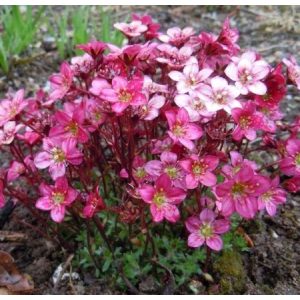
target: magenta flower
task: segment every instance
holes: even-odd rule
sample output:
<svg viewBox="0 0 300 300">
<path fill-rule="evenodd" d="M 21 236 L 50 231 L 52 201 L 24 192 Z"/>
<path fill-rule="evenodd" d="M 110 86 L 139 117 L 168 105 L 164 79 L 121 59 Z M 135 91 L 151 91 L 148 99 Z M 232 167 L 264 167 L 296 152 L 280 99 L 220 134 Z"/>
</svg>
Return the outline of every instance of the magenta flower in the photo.
<svg viewBox="0 0 300 300">
<path fill-rule="evenodd" d="M 44 169 L 49 167 L 49 172 L 53 180 L 65 175 L 66 169 L 67 164 L 77 165 L 81 165 L 83 159 L 83 155 L 76 147 L 77 142 L 74 138 L 70 138 L 63 140 L 55 138 L 43 138 L 43 152 L 39 152 L 35 157 L 34 162 L 36 167 L 40 169 Z"/>
<path fill-rule="evenodd" d="M 186 193 L 181 188 L 172 187 L 170 178 L 164 174 L 159 177 L 156 182 L 154 187 L 150 185 L 145 184 L 141 186 L 138 190 L 140 195 L 144 202 L 150 204 L 150 209 L 152 217 L 155 222 L 161 222 L 164 218 L 173 223 L 175 223 L 180 217 L 179 209 L 175 206 L 179 204 L 186 198 Z"/>
<path fill-rule="evenodd" d="M 215 112 L 219 110 L 223 109 L 230 114 L 233 108 L 241 107 L 240 101 L 236 100 L 240 93 L 238 89 L 232 85 L 228 85 L 228 83 L 223 77 L 217 76 L 211 79 L 211 87 L 207 85 L 205 86 L 199 91 L 202 95 L 203 99 L 205 99 L 207 109 L 211 112 Z"/>
<path fill-rule="evenodd" d="M 194 29 L 191 27 L 187 27 L 183 29 L 181 29 L 178 27 L 174 27 L 167 30 L 167 34 L 162 34 L 158 37 L 162 42 L 170 44 L 177 47 L 183 46 L 190 38 L 190 37 L 194 35 L 195 33 Z"/>
<path fill-rule="evenodd" d="M 141 22 L 142 21 L 133 21 L 132 22 L 128 24 L 126 23 L 116 23 L 115 22 L 114 27 L 119 30 L 123 33 L 128 37 L 138 37 L 142 34 L 148 30 L 148 27 Z"/>
<path fill-rule="evenodd" d="M 106 207 L 104 202 L 99 192 L 99 187 L 98 185 L 94 191 L 88 194 L 86 203 L 84 208 L 83 209 L 83 216 L 86 218 L 92 218 L 95 214 L 96 213 L 102 210 Z"/>
<path fill-rule="evenodd" d="M 4 186 L 2 180 L 0 180 L 0 208 L 4 207 L 5 203 L 4 190 Z"/>
<path fill-rule="evenodd" d="M 213 72 L 213 70 L 208 68 L 205 68 L 199 71 L 199 68 L 198 63 L 194 63 L 185 66 L 182 73 L 178 71 L 172 71 L 169 73 L 169 77 L 173 80 L 177 82 L 177 90 L 180 94 L 184 94 L 198 89 L 203 83 Z"/>
<path fill-rule="evenodd" d="M 178 188 L 186 189 L 185 182 L 185 175 L 178 161 L 177 156 L 176 154 L 171 152 L 165 151 L 160 156 L 160 160 L 152 160 L 147 162 L 145 166 L 145 168 L 146 172 L 152 176 L 153 178 L 157 178 L 163 174 L 166 174 L 170 179 L 172 183 L 175 187 L 180 187 Z"/>
<path fill-rule="evenodd" d="M 3 145 L 8 145 L 12 143 L 15 137 L 16 133 L 24 127 L 24 125 L 20 124 L 16 125 L 16 122 L 14 121 L 9 121 L 4 124 L 3 129 L 0 129 L 0 146 Z"/>
<path fill-rule="evenodd" d="M 27 102 L 24 98 L 24 90 L 22 89 L 18 91 L 17 91 L 13 98 L 11 99 L 5 99 L 1 100 L 0 105 L 0 126 L 3 126 L 6 122 L 11 120 L 15 118 L 20 112 L 24 110 L 24 109 L 28 104 L 28 100 Z"/>
<path fill-rule="evenodd" d="M 94 132 L 97 128 L 105 122 L 107 118 L 107 114 L 103 112 L 103 111 L 102 107 L 98 104 L 98 102 L 93 99 L 88 99 L 86 102 L 86 117 L 87 119 L 91 124 L 88 129 L 90 132 Z"/>
<path fill-rule="evenodd" d="M 91 41 L 90 43 L 77 45 L 77 48 L 82 50 L 87 53 L 95 59 L 100 57 L 103 53 L 107 47 L 105 43 L 98 41 Z"/>
<path fill-rule="evenodd" d="M 284 181 L 283 185 L 285 189 L 292 193 L 296 193 L 300 191 L 300 176 L 296 176 L 291 178 L 290 178 Z"/>
<path fill-rule="evenodd" d="M 205 156 L 200 158 L 197 155 L 193 154 L 187 159 L 182 159 L 179 163 L 181 166 L 187 173 L 185 180 L 186 180 L 186 185 L 188 189 L 193 189 L 197 187 L 200 183 L 206 186 L 214 186 L 217 182 L 217 178 L 211 171 L 215 170 L 219 163 L 219 159 L 217 157 L 210 155 Z"/>
<path fill-rule="evenodd" d="M 219 208 L 224 216 L 229 216 L 235 211 L 243 217 L 247 219 L 253 218 L 258 210 L 257 197 L 263 194 L 268 188 L 268 182 L 265 177 L 260 175 L 256 175 L 252 169 L 248 166 L 244 165 L 242 169 L 236 173 L 234 177 L 220 184 L 215 187 L 215 193 L 218 198 L 219 204 Z"/>
<path fill-rule="evenodd" d="M 203 134 L 202 130 L 198 125 L 191 123 L 189 117 L 188 113 L 183 107 L 178 110 L 169 110 L 165 112 L 169 127 L 168 134 L 175 143 L 180 143 L 191 151 L 195 146 L 192 141 L 200 138 Z"/>
<path fill-rule="evenodd" d="M 60 68 L 60 73 L 58 74 L 52 75 L 49 79 L 51 86 L 52 91 L 49 97 L 51 102 L 53 102 L 64 97 L 70 89 L 72 84 L 73 78 L 73 73 L 70 66 L 67 64 L 69 63 L 63 62 Z"/>
<path fill-rule="evenodd" d="M 43 183 L 39 187 L 42 197 L 37 200 L 36 205 L 37 208 L 42 210 L 49 211 L 51 216 L 52 220 L 58 223 L 62 222 L 64 218 L 66 210 L 66 207 L 70 206 L 76 199 L 78 195 L 77 191 L 69 186 L 66 177 L 59 177 L 55 182 L 55 186 L 50 186 Z"/>
<path fill-rule="evenodd" d="M 185 223 L 187 229 L 190 233 L 188 240 L 188 246 L 194 248 L 201 247 L 204 243 L 213 250 L 220 251 L 223 247 L 223 242 L 220 235 L 228 231 L 230 227 L 230 222 L 224 219 L 220 219 L 216 220 L 216 214 L 211 210 L 206 208 L 201 211 L 199 217 L 189 217 Z"/>
<path fill-rule="evenodd" d="M 300 90 L 300 66 L 298 65 L 296 60 L 295 57 L 291 56 L 290 59 L 283 59 L 283 63 L 287 66 L 288 79 Z"/>
<path fill-rule="evenodd" d="M 203 118 L 208 118 L 212 116 L 214 114 L 211 112 L 209 112 L 205 101 L 204 102 L 202 95 L 198 92 L 200 91 L 192 91 L 188 93 L 190 94 L 179 94 L 175 96 L 174 101 L 178 107 L 183 108 L 185 108 L 189 115 L 190 121 L 195 122 L 200 120 Z"/>
<path fill-rule="evenodd" d="M 285 175 L 292 176 L 299 176 L 300 174 L 300 139 L 289 139 L 287 142 L 286 147 L 286 151 L 287 155 L 281 161 L 279 165 L 281 170 Z"/>
<path fill-rule="evenodd" d="M 19 176 L 23 174 L 24 173 L 26 169 L 23 163 L 17 162 L 18 161 L 13 161 L 10 167 L 7 172 L 7 182 L 11 182 L 19 178 Z"/>
<path fill-rule="evenodd" d="M 49 133 L 49 137 L 68 138 L 73 138 L 77 140 L 82 143 L 86 143 L 89 138 L 89 134 L 83 126 L 85 115 L 83 112 L 83 108 L 80 104 L 80 106 L 76 108 L 73 112 L 69 112 L 69 114 L 61 110 L 56 112 L 54 116 L 55 121 L 59 124 L 51 128 Z"/>
<path fill-rule="evenodd" d="M 125 78 L 118 76 L 112 79 L 112 88 L 104 88 L 101 93 L 101 98 L 108 101 L 113 103 L 112 108 L 113 111 L 120 114 L 129 106 L 137 106 L 142 105 L 146 103 L 146 98 L 144 94 L 142 94 L 143 81 L 139 79 L 135 79 L 128 82 Z"/>
<path fill-rule="evenodd" d="M 267 86 L 261 81 L 266 77 L 269 72 L 269 67 L 267 63 L 263 60 L 257 60 L 256 53 L 249 51 L 242 55 L 240 59 L 236 58 L 233 58 L 233 62 L 228 65 L 225 70 L 225 74 L 232 80 L 235 81 L 235 85 L 240 91 L 241 95 L 247 95 L 250 91 L 254 94 L 260 95 L 264 95 L 267 91 Z"/>
<path fill-rule="evenodd" d="M 262 121 L 262 117 L 256 111 L 256 106 L 253 102 L 249 101 L 243 105 L 243 108 L 236 108 L 232 109 L 232 116 L 234 120 L 237 125 L 232 134 L 233 139 L 238 141 L 242 139 L 244 135 L 248 140 L 254 140 L 256 137 L 256 130 L 261 129 Z"/>
<path fill-rule="evenodd" d="M 273 216 L 276 214 L 276 210 L 278 205 L 286 202 L 286 192 L 282 189 L 278 187 L 279 183 L 279 178 L 277 175 L 274 179 L 266 178 L 269 182 L 267 190 L 262 194 L 258 197 L 258 210 L 261 210 L 266 209 L 267 213 L 271 216 Z"/>
</svg>

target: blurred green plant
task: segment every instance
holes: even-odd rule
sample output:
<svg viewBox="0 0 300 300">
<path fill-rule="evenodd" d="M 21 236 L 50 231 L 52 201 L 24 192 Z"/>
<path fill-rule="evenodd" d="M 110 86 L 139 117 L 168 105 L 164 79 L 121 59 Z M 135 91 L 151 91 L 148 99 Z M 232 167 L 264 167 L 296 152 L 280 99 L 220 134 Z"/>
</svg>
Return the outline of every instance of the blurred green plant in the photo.
<svg viewBox="0 0 300 300">
<path fill-rule="evenodd" d="M 14 5 L 16 6 L 4 6 L 0 8 L 0 67 L 5 74 L 9 73 L 11 66 L 14 62 L 14 59 L 24 53 L 29 46 L 34 42 L 41 17 L 46 7 L 41 7 L 33 12 L 32 6 L 26 6 L 22 11 L 20 6 Z"/>
</svg>

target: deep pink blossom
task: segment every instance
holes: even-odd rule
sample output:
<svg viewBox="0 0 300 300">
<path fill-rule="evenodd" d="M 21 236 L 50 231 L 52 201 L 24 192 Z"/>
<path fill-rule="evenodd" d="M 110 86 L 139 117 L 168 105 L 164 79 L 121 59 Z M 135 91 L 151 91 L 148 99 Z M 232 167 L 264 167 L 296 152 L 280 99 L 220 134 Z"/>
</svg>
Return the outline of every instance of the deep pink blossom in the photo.
<svg viewBox="0 0 300 300">
<path fill-rule="evenodd" d="M 102 55 L 107 47 L 105 43 L 98 41 L 91 41 L 90 43 L 77 45 L 77 48 L 82 50 L 87 53 L 95 59 Z"/>
<path fill-rule="evenodd" d="M 18 91 L 17 91 L 13 97 L 12 99 L 4 99 L 0 101 L 0 126 L 2 126 L 8 121 L 12 120 L 19 114 L 23 111 L 28 104 L 28 101 L 24 99 L 24 90 L 22 89 Z"/>
<path fill-rule="evenodd" d="M 245 165 L 242 169 L 236 173 L 234 177 L 216 186 L 215 193 L 218 198 L 219 208 L 224 216 L 229 216 L 235 211 L 243 217 L 247 219 L 253 218 L 258 210 L 257 197 L 263 194 L 268 188 L 268 182 L 265 177 L 255 174 L 251 167 Z"/>
<path fill-rule="evenodd" d="M 37 208 L 42 210 L 49 211 L 51 216 L 52 220 L 58 223 L 62 222 L 64 218 L 66 210 L 66 207 L 70 206 L 76 199 L 78 195 L 77 191 L 69 186 L 66 177 L 59 177 L 55 182 L 55 186 L 50 186 L 44 183 L 41 184 L 39 188 L 40 189 L 40 193 L 42 197 L 37 200 L 36 205 Z"/>
<path fill-rule="evenodd" d="M 300 191 L 300 176 L 296 176 L 291 178 L 290 178 L 284 181 L 283 185 L 286 190 L 292 193 L 296 193 Z"/>
<path fill-rule="evenodd" d="M 244 104 L 242 108 L 236 108 L 232 109 L 232 116 L 234 120 L 237 125 L 234 130 L 232 134 L 233 138 L 234 139 L 238 141 L 242 139 L 244 136 L 248 139 L 252 141 L 256 138 L 256 130 L 261 129 L 262 123 L 262 117 L 256 111 L 256 107 L 254 103 L 250 101 L 249 101 Z"/>
<path fill-rule="evenodd" d="M 175 223 L 180 218 L 180 214 L 178 209 L 176 205 L 180 204 L 186 197 L 186 193 L 181 188 L 172 187 L 170 178 L 167 175 L 163 174 L 157 180 L 154 187 L 150 185 L 146 184 L 142 185 L 138 190 L 140 195 L 144 202 L 150 204 L 150 209 L 152 217 L 155 222 L 161 222 L 164 218 L 173 223 Z"/>
<path fill-rule="evenodd" d="M 97 186 L 94 191 L 89 193 L 87 197 L 85 205 L 83 209 L 83 216 L 86 218 L 91 218 L 98 212 L 102 210 L 106 207 L 104 202 L 99 192 L 99 186 Z"/>
<path fill-rule="evenodd" d="M 165 112 L 169 127 L 168 134 L 175 143 L 179 143 L 191 150 L 195 147 L 193 140 L 199 139 L 203 134 L 202 130 L 198 125 L 191 123 L 189 117 L 188 113 L 183 107 L 178 110 L 170 110 Z"/>
<path fill-rule="evenodd" d="M 67 94 L 71 87 L 73 79 L 73 73 L 68 63 L 64 62 L 61 66 L 60 69 L 60 73 L 58 74 L 52 75 L 49 79 L 49 80 L 51 84 L 51 90 L 52 90 L 49 97 L 52 102 L 57 101 L 55 100 L 61 99 Z"/>
<path fill-rule="evenodd" d="M 193 153 L 188 159 L 184 159 L 179 162 L 181 166 L 187 173 L 185 180 L 186 180 L 186 185 L 188 189 L 192 189 L 196 188 L 200 183 L 206 186 L 214 186 L 217 182 L 216 175 L 211 172 L 215 170 L 219 163 L 219 159 L 215 156 L 207 155 L 203 157 L 199 157 Z"/>
<path fill-rule="evenodd" d="M 4 190 L 4 186 L 2 180 L 0 180 L 0 208 L 4 207 L 5 203 Z"/>
<path fill-rule="evenodd" d="M 112 81 L 112 88 L 106 88 L 102 90 L 101 95 L 102 98 L 112 103 L 112 110 L 117 113 L 122 113 L 127 107 L 132 106 L 137 106 L 142 105 L 146 103 L 146 98 L 142 91 L 143 84 L 142 80 L 138 79 L 133 79 L 135 80 L 128 81 L 124 78 L 117 76 Z"/>
<path fill-rule="evenodd" d="M 36 168 L 42 169 L 49 168 L 49 172 L 53 180 L 65 175 L 66 171 L 67 164 L 77 165 L 76 166 L 81 164 L 83 159 L 83 155 L 76 147 L 77 141 L 72 138 L 68 138 L 64 140 L 52 138 L 43 138 L 43 151 L 38 153 L 35 157 L 34 161 Z"/>
<path fill-rule="evenodd" d="M 185 224 L 188 231 L 189 231 L 188 244 L 189 247 L 196 248 L 201 247 L 204 243 L 211 249 L 216 251 L 220 251 L 223 247 L 223 242 L 220 235 L 228 231 L 230 227 L 230 222 L 225 219 L 216 219 L 216 214 L 211 210 L 206 208 L 201 211 L 199 217 L 192 217 L 188 218 Z"/>
<path fill-rule="evenodd" d="M 286 153 L 285 157 L 281 160 L 279 165 L 282 172 L 287 175 L 290 176 L 299 176 L 300 174 L 300 139 L 289 139 L 286 144 Z"/>
<path fill-rule="evenodd" d="M 196 90 L 200 88 L 201 84 L 213 73 L 213 69 L 206 68 L 199 70 L 199 68 L 198 63 L 194 63 L 185 66 L 182 73 L 178 71 L 173 71 L 169 73 L 169 77 L 173 80 L 177 82 L 177 91 L 181 94 L 187 93 Z"/>
<path fill-rule="evenodd" d="M 274 179 L 266 178 L 269 182 L 267 190 L 262 194 L 258 197 L 258 210 L 261 210 L 266 209 L 267 213 L 271 216 L 274 216 L 276 213 L 277 206 L 286 202 L 286 192 L 278 186 L 279 186 L 279 178 L 277 175 Z"/>
<path fill-rule="evenodd" d="M 7 182 L 11 182 L 17 179 L 21 175 L 25 172 L 26 168 L 25 168 L 24 164 L 16 161 L 13 161 L 10 167 L 7 172 Z"/>
<path fill-rule="evenodd" d="M 245 53 L 239 58 L 233 58 L 234 61 L 227 66 L 225 70 L 225 74 L 232 80 L 235 81 L 235 86 L 239 89 L 241 94 L 245 95 L 251 92 L 258 95 L 264 95 L 267 91 L 267 86 L 261 81 L 266 77 L 269 72 L 269 67 L 267 63 L 263 60 L 257 60 L 255 52 L 250 51 Z"/>
</svg>

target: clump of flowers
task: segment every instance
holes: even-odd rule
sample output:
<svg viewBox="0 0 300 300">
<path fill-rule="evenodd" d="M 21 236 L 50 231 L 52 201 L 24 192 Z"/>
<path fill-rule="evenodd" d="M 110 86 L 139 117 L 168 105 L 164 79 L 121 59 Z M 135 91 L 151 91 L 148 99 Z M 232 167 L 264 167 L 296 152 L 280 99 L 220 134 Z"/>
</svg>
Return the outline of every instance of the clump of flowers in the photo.
<svg viewBox="0 0 300 300">
<path fill-rule="evenodd" d="M 166 34 L 159 32 L 159 25 L 148 16 L 134 16 L 131 23 L 119 23 L 114 26 L 128 38 L 128 43 L 120 48 L 96 40 L 77 47 L 85 52 L 82 56 L 62 64 L 60 72 L 49 77 L 50 90 L 40 90 L 34 97 L 26 98 L 23 90 L 8 94 L 0 103 L 0 141 L 1 153 L 8 153 L 11 161 L 0 168 L 0 207 L 5 205 L 6 199 L 13 198 L 18 205 L 25 205 L 45 222 L 47 212 L 54 222 L 94 223 L 105 237 L 105 225 L 101 220 L 101 213 L 106 212 L 117 214 L 119 222 L 134 224 L 136 232 L 149 232 L 151 223 L 181 224 L 185 227 L 187 246 L 194 248 L 207 246 L 216 252 L 222 249 L 222 235 L 230 229 L 231 215 L 236 214 L 245 219 L 252 219 L 262 210 L 274 217 L 278 207 L 286 202 L 288 192 L 294 193 L 300 191 L 300 121 L 288 122 L 280 108 L 289 82 L 299 88 L 300 68 L 293 57 L 273 67 L 255 51 L 241 50 L 237 43 L 239 35 L 237 30 L 230 27 L 227 19 L 218 35 L 203 32 L 198 34 L 193 28 L 170 28 Z M 118 200 L 112 204 L 111 197 Z M 265 159 L 259 159 L 261 153 Z"/>
</svg>

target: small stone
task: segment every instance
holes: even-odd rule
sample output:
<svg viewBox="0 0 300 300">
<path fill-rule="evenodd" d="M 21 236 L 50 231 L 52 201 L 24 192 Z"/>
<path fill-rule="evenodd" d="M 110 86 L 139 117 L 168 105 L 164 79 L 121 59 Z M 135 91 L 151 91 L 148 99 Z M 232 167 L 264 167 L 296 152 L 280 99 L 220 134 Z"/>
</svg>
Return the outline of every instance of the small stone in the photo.
<svg viewBox="0 0 300 300">
<path fill-rule="evenodd" d="M 271 229 L 271 234 L 274 239 L 278 239 L 279 237 L 279 236 L 275 231 Z"/>
</svg>

